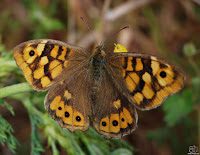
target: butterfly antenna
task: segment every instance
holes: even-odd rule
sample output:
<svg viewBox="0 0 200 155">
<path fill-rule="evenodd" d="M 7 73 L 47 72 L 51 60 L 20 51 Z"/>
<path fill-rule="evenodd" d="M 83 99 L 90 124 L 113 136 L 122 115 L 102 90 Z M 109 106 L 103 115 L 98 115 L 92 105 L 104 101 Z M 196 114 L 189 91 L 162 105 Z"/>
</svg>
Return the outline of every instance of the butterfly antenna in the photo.
<svg viewBox="0 0 200 155">
<path fill-rule="evenodd" d="M 84 17 L 80 17 L 85 24 L 88 29 L 91 33 L 97 44 L 98 46 L 98 43 L 93 33 L 90 28 L 86 22 L 83 18 Z"/>
<path fill-rule="evenodd" d="M 112 38 L 121 31 L 127 28 L 130 28 L 130 26 L 126 26 L 120 29 L 111 36 L 105 40 L 103 44 L 104 44 L 109 40 Z"/>
</svg>

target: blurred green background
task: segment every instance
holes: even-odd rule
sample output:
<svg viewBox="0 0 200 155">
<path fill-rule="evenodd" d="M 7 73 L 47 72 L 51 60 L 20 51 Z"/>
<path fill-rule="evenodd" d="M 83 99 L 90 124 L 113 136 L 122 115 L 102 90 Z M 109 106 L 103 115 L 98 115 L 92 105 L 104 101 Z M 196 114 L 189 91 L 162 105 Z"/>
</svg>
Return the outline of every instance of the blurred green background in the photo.
<svg viewBox="0 0 200 155">
<path fill-rule="evenodd" d="M 152 154 L 156 155 L 185 154 L 189 153 L 189 147 L 194 145 L 200 149 L 200 0 L 170 0 L 166 1 L 152 0 L 58 0 L 0 0 L 0 112 L 0 154 L 56 154 L 100 154 L 111 154 L 115 155 L 124 154 Z M 100 136 L 92 127 L 85 133 L 79 131 L 72 134 L 66 130 L 61 129 L 56 122 L 54 122 L 44 110 L 44 99 L 46 92 L 37 92 L 32 90 L 27 84 L 21 72 L 15 63 L 12 50 L 14 46 L 27 40 L 43 38 L 49 38 L 75 44 L 91 50 L 96 46 L 94 38 L 88 30 L 83 22 L 80 18 L 81 15 L 91 28 L 98 42 L 103 41 L 124 26 L 129 25 L 131 28 L 122 31 L 107 42 L 106 49 L 113 50 L 115 43 L 119 43 L 126 47 L 130 52 L 143 52 L 155 55 L 163 58 L 173 63 L 178 66 L 184 71 L 187 78 L 184 89 L 178 94 L 169 97 L 161 107 L 148 111 L 138 111 L 139 118 L 138 123 L 138 128 L 131 134 L 120 140 L 115 139 L 111 140 L 107 140 Z"/>
</svg>

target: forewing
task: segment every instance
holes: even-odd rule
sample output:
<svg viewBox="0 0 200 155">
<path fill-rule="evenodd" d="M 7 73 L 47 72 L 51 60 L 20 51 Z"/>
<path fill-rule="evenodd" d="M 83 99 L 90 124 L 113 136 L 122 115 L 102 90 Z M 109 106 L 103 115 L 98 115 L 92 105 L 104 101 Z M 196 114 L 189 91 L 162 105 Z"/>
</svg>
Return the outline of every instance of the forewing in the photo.
<svg viewBox="0 0 200 155">
<path fill-rule="evenodd" d="M 123 78 L 126 84 L 126 88 L 127 88 L 129 92 L 127 98 L 131 100 L 137 108 L 144 110 L 152 109 L 162 104 L 167 97 L 172 94 L 179 92 L 182 88 L 184 84 L 185 77 L 182 71 L 173 65 L 157 57 L 145 54 L 131 53 L 117 53 L 111 54 L 108 58 L 108 62 L 112 67 L 115 71 L 111 71 L 113 75 L 113 80 L 119 78 Z M 123 85 L 121 91 L 126 91 Z M 116 70 L 120 74 L 116 75 Z M 115 84 L 119 85 L 116 81 Z"/>
<path fill-rule="evenodd" d="M 44 90 L 53 85 L 59 78 L 63 71 L 67 68 L 72 55 L 77 54 L 77 59 L 81 61 L 82 60 L 86 59 L 86 54 L 85 50 L 77 46 L 69 44 L 64 43 L 64 42 L 47 39 L 42 39 L 38 40 L 33 40 L 20 44 L 14 48 L 14 57 L 16 61 L 17 64 L 23 72 L 24 75 L 29 84 L 35 89 L 40 90 Z"/>
</svg>

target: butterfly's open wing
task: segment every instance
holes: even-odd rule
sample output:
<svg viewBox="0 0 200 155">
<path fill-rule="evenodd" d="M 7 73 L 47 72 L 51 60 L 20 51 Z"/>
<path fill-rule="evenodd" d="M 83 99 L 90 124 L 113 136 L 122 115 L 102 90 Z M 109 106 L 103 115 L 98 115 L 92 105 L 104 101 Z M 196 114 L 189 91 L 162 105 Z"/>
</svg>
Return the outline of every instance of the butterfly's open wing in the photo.
<svg viewBox="0 0 200 155">
<path fill-rule="evenodd" d="M 64 81 L 61 81 L 51 88 L 46 96 L 45 103 L 45 107 L 47 111 L 52 117 L 52 118 L 58 122 L 61 127 L 69 129 L 72 132 L 79 130 L 84 131 L 88 129 L 89 125 L 89 115 L 91 115 L 91 103 L 89 95 L 89 89 L 90 75 L 88 71 L 87 63 L 86 62 L 82 64 L 82 66 L 77 68 L 76 72 L 70 71 L 72 72 L 69 71 L 70 76 L 67 75 L 68 79 L 67 77 Z"/>
<path fill-rule="evenodd" d="M 107 138 L 120 138 L 125 135 L 131 133 L 137 126 L 137 113 L 135 108 L 121 92 L 119 92 L 108 73 L 107 70 L 102 70 L 100 75 L 101 75 L 96 85 L 95 92 L 95 99 L 93 96 L 92 113 L 92 119 L 93 125 L 97 132 L 103 135 Z"/>
<path fill-rule="evenodd" d="M 78 53 L 78 58 L 80 62 L 85 59 L 87 54 L 86 53 L 84 49 L 79 47 L 59 41 L 47 39 L 40 39 L 38 40 L 33 40 L 25 42 L 21 44 L 20 44 L 14 48 L 14 57 L 16 61 L 17 64 L 23 72 L 24 75 L 29 84 L 35 89 L 40 90 L 44 90 L 48 88 L 61 79 L 58 77 L 63 74 L 61 74 L 67 67 L 68 69 L 68 64 L 71 59 L 71 57 L 74 53 Z"/>
<path fill-rule="evenodd" d="M 183 87 L 185 78 L 183 72 L 177 68 L 173 65 L 161 59 L 146 54 L 130 53 L 114 53 L 107 57 L 108 62 L 112 67 L 109 72 L 113 75 L 113 79 L 112 79 L 121 91 L 122 92 L 126 92 L 128 88 L 129 93 L 126 93 L 128 99 L 132 101 L 135 106 L 140 109 L 145 110 L 151 109 L 161 105 L 164 101 L 169 95 L 174 94 L 180 91 Z M 118 82 L 122 77 L 126 84 L 126 89 L 122 84 Z M 115 73 L 118 72 L 118 75 Z"/>
<path fill-rule="evenodd" d="M 33 88 L 37 90 L 41 90 L 50 89 L 46 96 L 45 103 L 45 107 L 48 113 L 58 122 L 60 126 L 68 129 L 71 131 L 80 130 L 84 131 L 88 129 L 89 125 L 89 120 L 88 115 L 90 115 L 91 111 L 90 101 L 88 95 L 88 84 L 89 80 L 88 67 L 88 53 L 84 49 L 74 45 L 68 44 L 58 41 L 47 39 L 42 39 L 40 40 L 34 40 L 23 43 L 19 45 L 14 48 L 14 56 L 17 64 L 23 72 L 25 77 L 28 82 Z"/>
</svg>

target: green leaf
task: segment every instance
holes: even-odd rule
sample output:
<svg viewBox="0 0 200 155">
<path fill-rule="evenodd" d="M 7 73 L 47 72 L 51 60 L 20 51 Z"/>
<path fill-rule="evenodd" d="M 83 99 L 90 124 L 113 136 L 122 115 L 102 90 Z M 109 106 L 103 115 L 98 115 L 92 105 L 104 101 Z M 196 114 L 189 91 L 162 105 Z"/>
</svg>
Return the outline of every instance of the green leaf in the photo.
<svg viewBox="0 0 200 155">
<path fill-rule="evenodd" d="M 171 96 L 167 99 L 162 107 L 166 114 L 165 115 L 165 120 L 169 126 L 174 126 L 178 120 L 179 121 L 182 118 L 188 114 L 193 110 L 194 106 L 194 104 L 192 100 L 192 90 L 190 89 L 188 89 L 182 92 L 182 93 Z"/>
<path fill-rule="evenodd" d="M 0 143 L 4 146 L 5 141 L 7 145 L 11 152 L 15 153 L 15 148 L 16 150 L 17 146 L 19 146 L 19 143 L 16 138 L 12 135 L 13 129 L 11 125 L 0 115 Z"/>
<path fill-rule="evenodd" d="M 4 106 L 9 110 L 12 115 L 14 115 L 14 112 L 12 106 L 8 104 L 5 100 L 1 99 L 0 100 L 0 106 Z"/>
</svg>

